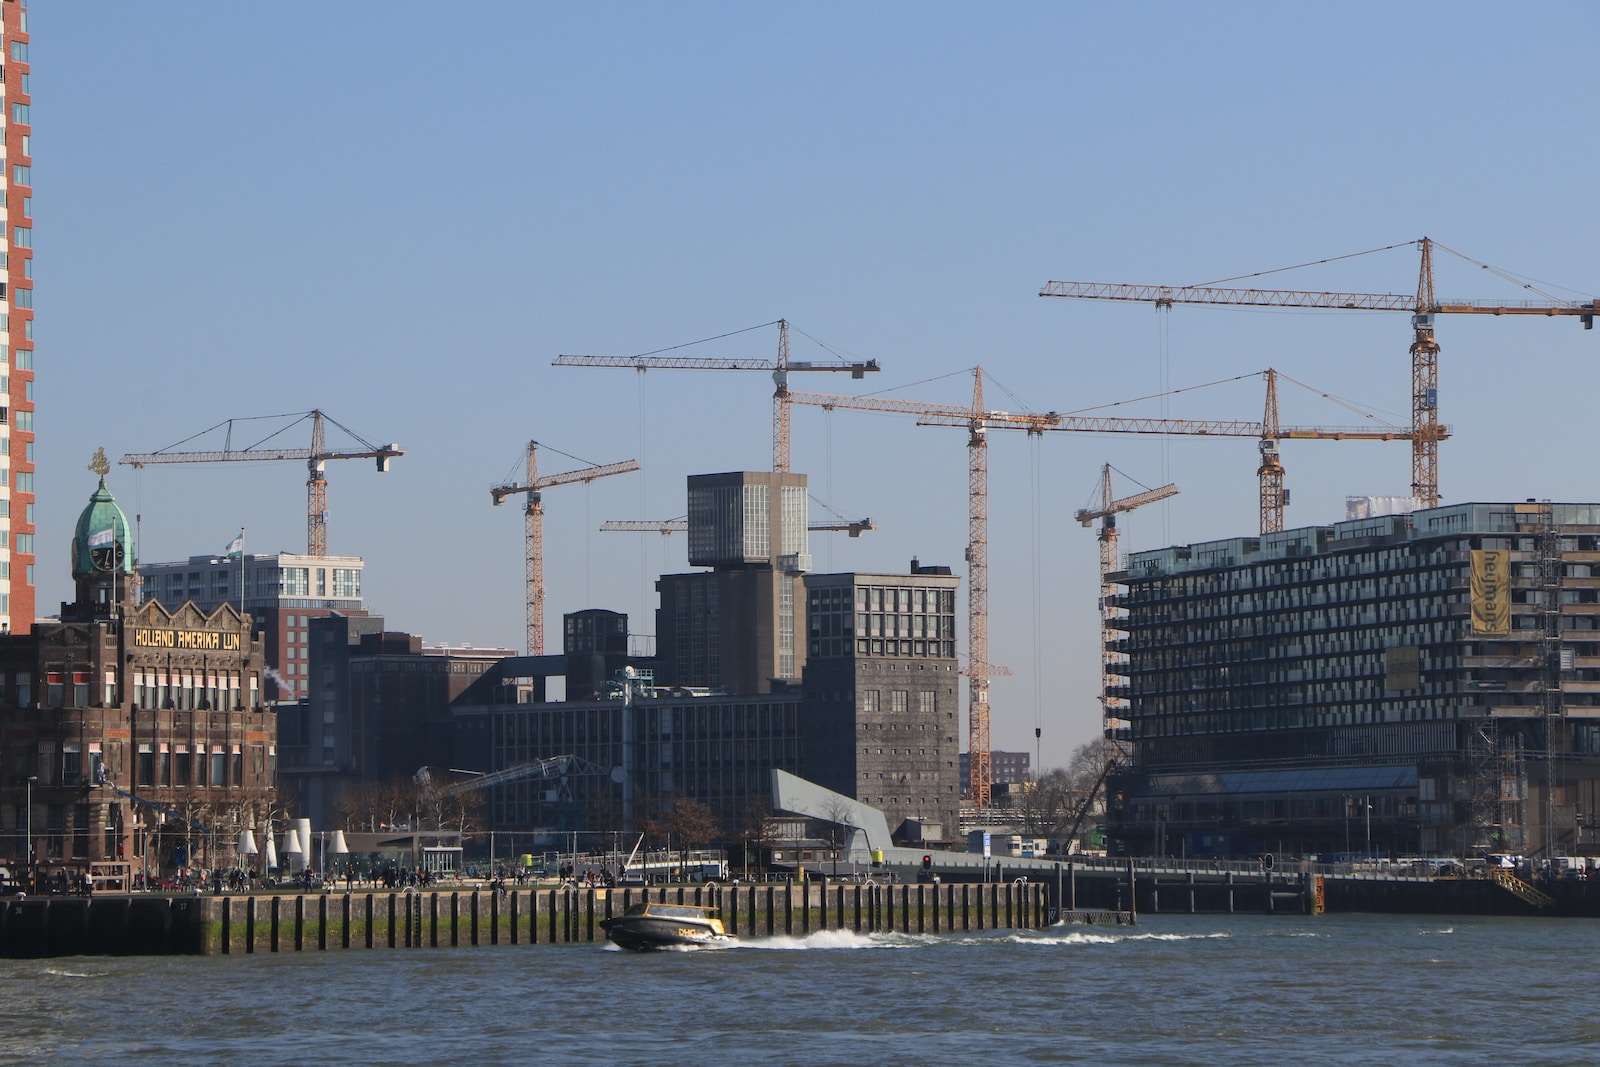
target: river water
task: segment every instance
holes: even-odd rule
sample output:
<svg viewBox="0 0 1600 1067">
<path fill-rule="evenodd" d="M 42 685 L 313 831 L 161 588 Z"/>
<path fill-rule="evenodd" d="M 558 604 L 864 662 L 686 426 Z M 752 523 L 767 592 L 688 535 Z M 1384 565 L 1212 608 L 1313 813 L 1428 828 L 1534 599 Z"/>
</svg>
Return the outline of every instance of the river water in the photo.
<svg viewBox="0 0 1600 1067">
<path fill-rule="evenodd" d="M 751 940 L 730 948 L 634 954 L 601 943 L 191 958 L 80 958 L 0 961 L 0 1063 L 317 1065 L 458 1064 L 942 1064 L 970 1067 L 980 1064 L 1566 1064 L 1592 1061 L 1600 1050 L 1594 963 L 1600 956 L 1600 925 L 1589 921 L 1371 916 L 1161 916 L 1144 917 L 1137 927 L 1059 927 L 1046 931 L 929 935 L 822 933 L 807 938 Z"/>
</svg>

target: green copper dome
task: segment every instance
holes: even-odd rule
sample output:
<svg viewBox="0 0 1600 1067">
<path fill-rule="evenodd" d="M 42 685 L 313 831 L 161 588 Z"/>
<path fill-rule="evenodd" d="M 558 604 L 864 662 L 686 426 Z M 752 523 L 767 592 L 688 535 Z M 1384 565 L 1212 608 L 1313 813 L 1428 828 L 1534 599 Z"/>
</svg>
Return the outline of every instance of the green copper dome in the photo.
<svg viewBox="0 0 1600 1067">
<path fill-rule="evenodd" d="M 129 575 L 134 571 L 135 558 L 128 520 L 106 487 L 103 476 L 79 518 L 75 530 L 72 555 L 74 577 L 115 572 Z"/>
</svg>

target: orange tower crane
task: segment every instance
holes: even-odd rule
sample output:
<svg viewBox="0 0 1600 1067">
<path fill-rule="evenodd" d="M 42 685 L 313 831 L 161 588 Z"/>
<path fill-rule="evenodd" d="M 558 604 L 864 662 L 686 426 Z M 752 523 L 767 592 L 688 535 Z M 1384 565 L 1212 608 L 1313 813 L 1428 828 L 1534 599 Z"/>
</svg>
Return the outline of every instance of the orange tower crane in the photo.
<svg viewBox="0 0 1600 1067">
<path fill-rule="evenodd" d="M 583 366 L 633 369 L 641 373 L 651 369 L 726 370 L 754 370 L 771 372 L 775 385 L 772 416 L 773 438 L 773 471 L 786 473 L 790 470 L 791 439 L 788 376 L 792 372 L 849 372 L 854 379 L 862 379 L 865 373 L 879 371 L 878 361 L 792 361 L 789 356 L 789 323 L 780 319 L 778 354 L 776 360 L 645 355 L 622 356 L 560 355 L 552 363 L 556 366 Z"/>
<path fill-rule="evenodd" d="M 988 663 L 987 489 L 987 429 L 993 425 L 1038 432 L 1060 420 L 1055 414 L 1035 415 L 985 411 L 981 368 L 975 368 L 973 398 L 970 408 L 878 397 L 846 397 L 804 393 L 790 393 L 789 402 L 831 409 L 840 408 L 916 415 L 925 419 L 943 419 L 968 429 L 968 511 L 969 529 L 966 559 L 968 566 L 968 664 L 964 672 L 968 677 L 969 715 L 969 797 L 974 806 L 988 807 L 992 791 L 992 762 L 990 736 L 989 677 L 1009 672 Z"/>
<path fill-rule="evenodd" d="M 542 491 L 548 488 L 575 483 L 589 483 L 599 478 L 640 470 L 637 461 L 629 460 L 542 477 L 537 472 L 537 441 L 528 441 L 526 455 L 526 478 L 523 484 L 502 484 L 489 489 L 495 506 L 503 504 L 506 497 L 519 493 L 527 494 L 525 509 L 525 573 L 526 651 L 529 656 L 544 655 L 544 626 L 543 621 L 544 591 L 542 533 Z"/>
<path fill-rule="evenodd" d="M 1222 288 L 1207 286 L 1182 287 L 1050 281 L 1040 291 L 1040 296 L 1145 302 L 1164 309 L 1179 303 L 1411 312 L 1414 335 L 1410 350 L 1412 366 L 1412 492 L 1425 508 L 1439 505 L 1438 444 L 1445 436 L 1438 417 L 1438 359 L 1440 348 L 1434 338 L 1434 316 L 1444 314 L 1576 316 L 1591 330 L 1600 300 L 1585 302 L 1563 301 L 1542 293 L 1546 302 L 1439 301 L 1434 293 L 1432 251 L 1435 246 L 1508 278 L 1505 274 L 1424 237 L 1419 240 L 1421 263 L 1415 295 Z"/>
<path fill-rule="evenodd" d="M 1215 420 L 1189 420 L 1064 416 L 1053 412 L 1042 414 L 1017 414 L 984 410 L 981 367 L 974 370 L 974 393 L 971 408 L 876 397 L 847 397 L 797 392 L 790 394 L 788 402 L 831 409 L 839 408 L 916 415 L 919 425 L 955 426 L 969 430 L 968 511 L 968 665 L 963 672 L 969 677 L 969 798 L 980 807 L 989 805 L 992 788 L 988 678 L 1010 672 L 988 662 L 987 491 L 987 429 L 1020 429 L 1030 433 L 1059 432 L 1171 434 L 1262 438 L 1266 430 L 1262 422 Z M 1278 437 L 1313 439 L 1406 439 L 1409 432 L 1397 428 L 1387 431 L 1337 430 L 1293 427 L 1278 429 Z"/>
<path fill-rule="evenodd" d="M 1112 667 L 1126 661 L 1126 655 L 1113 648 L 1110 638 L 1116 620 L 1125 616 L 1127 612 L 1116 604 L 1117 585 L 1110 580 L 1110 575 L 1120 569 L 1116 515 L 1176 495 L 1180 492 L 1174 483 L 1118 499 L 1113 499 L 1111 474 L 1113 469 L 1109 463 L 1103 466 L 1100 507 L 1077 510 L 1075 517 L 1084 527 L 1090 526 L 1096 519 L 1102 520 L 1098 536 L 1100 589 L 1099 600 L 1101 631 L 1101 698 L 1103 713 L 1106 762 L 1111 762 L 1124 754 L 1118 739 L 1125 724 L 1127 699 L 1113 694 L 1111 685 Z"/>
<path fill-rule="evenodd" d="M 308 464 L 307 554 L 318 559 L 327 556 L 327 489 L 325 465 L 328 460 L 375 458 L 379 472 L 386 472 L 392 459 L 405 454 L 397 444 L 373 445 L 319 410 L 294 415 L 255 417 L 250 419 L 228 420 L 156 452 L 145 454 L 124 454 L 119 462 L 137 469 L 156 464 L 303 460 Z M 262 440 L 239 449 L 231 447 L 234 422 L 295 418 L 294 422 L 281 426 Z M 283 448 L 269 444 L 275 437 L 309 419 L 312 431 L 310 448 Z M 225 426 L 224 447 L 218 451 L 171 451 L 183 445 Z M 332 424 L 364 447 L 358 449 L 329 450 L 325 445 L 324 422 Z"/>
</svg>

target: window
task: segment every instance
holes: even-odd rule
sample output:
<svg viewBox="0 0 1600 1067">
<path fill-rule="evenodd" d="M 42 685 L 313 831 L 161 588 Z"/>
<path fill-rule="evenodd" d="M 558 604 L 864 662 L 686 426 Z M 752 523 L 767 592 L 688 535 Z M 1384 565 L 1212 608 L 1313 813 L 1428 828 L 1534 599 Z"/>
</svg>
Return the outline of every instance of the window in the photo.
<svg viewBox="0 0 1600 1067">
<path fill-rule="evenodd" d="M 32 248 L 32 234 L 31 227 L 17 226 L 13 228 L 13 246 L 20 248 Z"/>
<path fill-rule="evenodd" d="M 31 134 L 24 134 L 22 137 L 22 155 L 31 157 Z"/>
<path fill-rule="evenodd" d="M 220 746 L 213 746 L 211 757 L 211 785 L 220 786 L 225 784 L 225 755 Z"/>
<path fill-rule="evenodd" d="M 33 308 L 33 293 L 32 289 L 22 288 L 14 288 L 13 293 L 14 305 L 19 308 Z"/>
<path fill-rule="evenodd" d="M 31 124 L 29 114 L 29 105 L 15 102 L 12 106 L 12 119 L 13 123 L 21 125 L 27 125 Z"/>
<path fill-rule="evenodd" d="M 32 357 L 33 353 L 31 349 L 17 349 L 14 354 L 14 365 L 16 369 L 23 370 L 32 369 Z"/>
<path fill-rule="evenodd" d="M 150 743 L 141 743 L 138 750 L 136 766 L 136 780 L 139 785 L 146 786 L 154 786 L 154 753 Z"/>
<path fill-rule="evenodd" d="M 34 555 L 34 535 L 30 533 L 18 533 L 15 539 L 16 543 L 15 546 L 17 554 Z"/>
<path fill-rule="evenodd" d="M 19 430 L 31 431 L 33 428 L 33 411 L 17 410 L 14 414 L 14 425 Z"/>
<path fill-rule="evenodd" d="M 27 186 L 31 186 L 31 166 L 18 164 L 13 166 L 13 184 Z"/>
<path fill-rule="evenodd" d="M 28 62 L 28 42 L 18 41 L 12 41 L 10 48 L 10 59 L 14 62 Z"/>
<path fill-rule="evenodd" d="M 290 596 L 309 596 L 309 568 L 290 568 L 280 569 L 280 579 L 283 595 Z"/>
<path fill-rule="evenodd" d="M 361 594 L 360 582 L 361 570 L 350 568 L 335 568 L 333 572 L 333 596 L 343 598 L 359 598 Z"/>
</svg>

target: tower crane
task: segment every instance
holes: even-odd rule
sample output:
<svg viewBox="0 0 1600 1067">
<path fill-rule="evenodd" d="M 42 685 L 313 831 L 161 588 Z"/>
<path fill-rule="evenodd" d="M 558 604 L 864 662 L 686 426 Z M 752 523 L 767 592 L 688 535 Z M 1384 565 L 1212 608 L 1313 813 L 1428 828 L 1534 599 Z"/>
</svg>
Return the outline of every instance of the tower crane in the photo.
<svg viewBox="0 0 1600 1067">
<path fill-rule="evenodd" d="M 1078 510 L 1074 518 L 1087 528 L 1097 519 L 1102 520 L 1098 536 L 1100 589 L 1099 600 L 1101 631 L 1101 698 L 1103 710 L 1106 764 L 1122 753 L 1117 734 L 1127 703 L 1126 698 L 1113 696 L 1111 692 L 1111 667 L 1123 661 L 1123 654 L 1113 650 L 1109 640 L 1114 620 L 1125 616 L 1125 611 L 1115 605 L 1116 589 L 1109 576 L 1120 568 L 1116 519 L 1118 514 L 1177 495 L 1179 491 L 1175 483 L 1116 499 L 1112 495 L 1111 464 L 1103 465 L 1100 507 Z"/>
<path fill-rule="evenodd" d="M 537 441 L 528 441 L 526 453 L 526 478 L 523 484 L 502 484 L 490 488 L 494 506 L 501 506 L 507 497 L 516 494 L 527 494 L 525 509 L 525 576 L 526 654 L 532 656 L 544 655 L 544 632 L 543 617 L 544 595 L 542 533 L 542 491 L 548 488 L 575 483 L 589 483 L 599 478 L 640 470 L 640 465 L 633 459 L 542 477 L 537 472 Z"/>
<path fill-rule="evenodd" d="M 985 411 L 981 368 L 975 367 L 973 398 L 970 408 L 879 397 L 846 397 L 804 393 L 789 393 L 788 402 L 832 409 L 838 408 L 918 415 L 922 418 L 943 418 L 968 430 L 968 511 L 969 529 L 966 556 L 968 567 L 968 663 L 967 667 L 969 706 L 969 795 L 973 805 L 988 807 L 992 789 L 992 763 L 990 733 L 989 677 L 1004 672 L 988 662 L 987 497 L 987 429 L 995 425 L 1037 433 L 1060 420 L 1054 413 L 1039 415 Z"/>
<path fill-rule="evenodd" d="M 848 372 L 855 380 L 880 369 L 877 360 L 792 361 L 789 356 L 789 323 L 781 318 L 775 324 L 780 328 L 777 359 L 684 357 L 647 354 L 629 356 L 560 355 L 552 363 L 556 366 L 576 366 L 630 368 L 642 373 L 652 369 L 726 370 L 756 370 L 771 372 L 775 385 L 772 416 L 773 438 L 773 471 L 783 473 L 790 471 L 790 396 L 787 376 L 792 372 Z M 769 323 L 738 332 L 764 328 Z"/>
<path fill-rule="evenodd" d="M 678 519 L 653 521 L 643 520 L 607 520 L 600 528 L 600 532 L 655 532 L 665 536 L 689 530 L 687 519 Z M 872 531 L 877 528 L 869 517 L 852 522 L 808 523 L 807 530 L 813 532 L 846 532 L 851 538 L 857 538 L 864 532 Z"/>
<path fill-rule="evenodd" d="M 1411 312 L 1414 335 L 1410 350 L 1412 373 L 1412 493 L 1427 509 L 1439 505 L 1438 446 L 1444 435 L 1438 417 L 1437 391 L 1439 346 L 1434 338 L 1434 317 L 1441 314 L 1576 316 L 1586 329 L 1592 329 L 1600 300 L 1585 302 L 1563 301 L 1542 293 L 1546 302 L 1440 301 L 1434 294 L 1432 248 L 1438 247 L 1506 278 L 1510 276 L 1424 237 L 1413 243 L 1420 246 L 1421 261 L 1416 295 L 1225 288 L 1209 286 L 1182 287 L 1051 281 L 1041 288 L 1039 296 L 1146 302 L 1165 309 L 1177 303 Z M 1403 245 L 1395 245 L 1373 251 L 1386 251 Z"/>
<path fill-rule="evenodd" d="M 327 489 L 325 465 L 328 460 L 355 459 L 375 459 L 379 472 L 386 472 L 392 459 L 405 454 L 397 444 L 373 445 L 318 409 L 293 416 L 270 416 L 226 421 L 153 453 L 123 455 L 119 462 L 137 469 L 156 464 L 304 460 L 308 465 L 307 554 L 318 559 L 327 556 Z M 239 449 L 232 448 L 234 422 L 259 421 L 264 418 L 280 419 L 292 417 L 296 420 L 274 431 L 262 440 Z M 311 422 L 311 448 L 283 448 L 269 444 L 278 435 L 307 420 Z M 224 448 L 219 451 L 172 451 L 179 447 L 225 426 Z M 362 445 L 361 449 L 330 450 L 325 445 L 324 423 L 330 423 Z"/>
<path fill-rule="evenodd" d="M 1283 484 L 1284 470 L 1278 458 L 1277 442 L 1283 440 L 1358 440 L 1385 441 L 1412 440 L 1413 431 L 1380 423 L 1380 429 L 1329 427 L 1281 426 L 1278 421 L 1276 382 L 1280 373 L 1270 368 L 1260 373 L 1267 379 L 1267 401 L 1262 421 L 1054 415 L 1034 432 L 1097 433 L 1257 438 L 1262 459 L 1257 471 L 1260 482 L 1261 533 L 1280 532 L 1288 493 Z M 963 425 L 961 419 L 952 413 L 927 413 L 919 418 L 919 425 L 948 426 Z M 993 422 L 993 429 L 1028 428 L 1005 422 Z M 1441 440 L 1449 437 L 1449 430 L 1441 425 L 1437 431 Z"/>
</svg>

